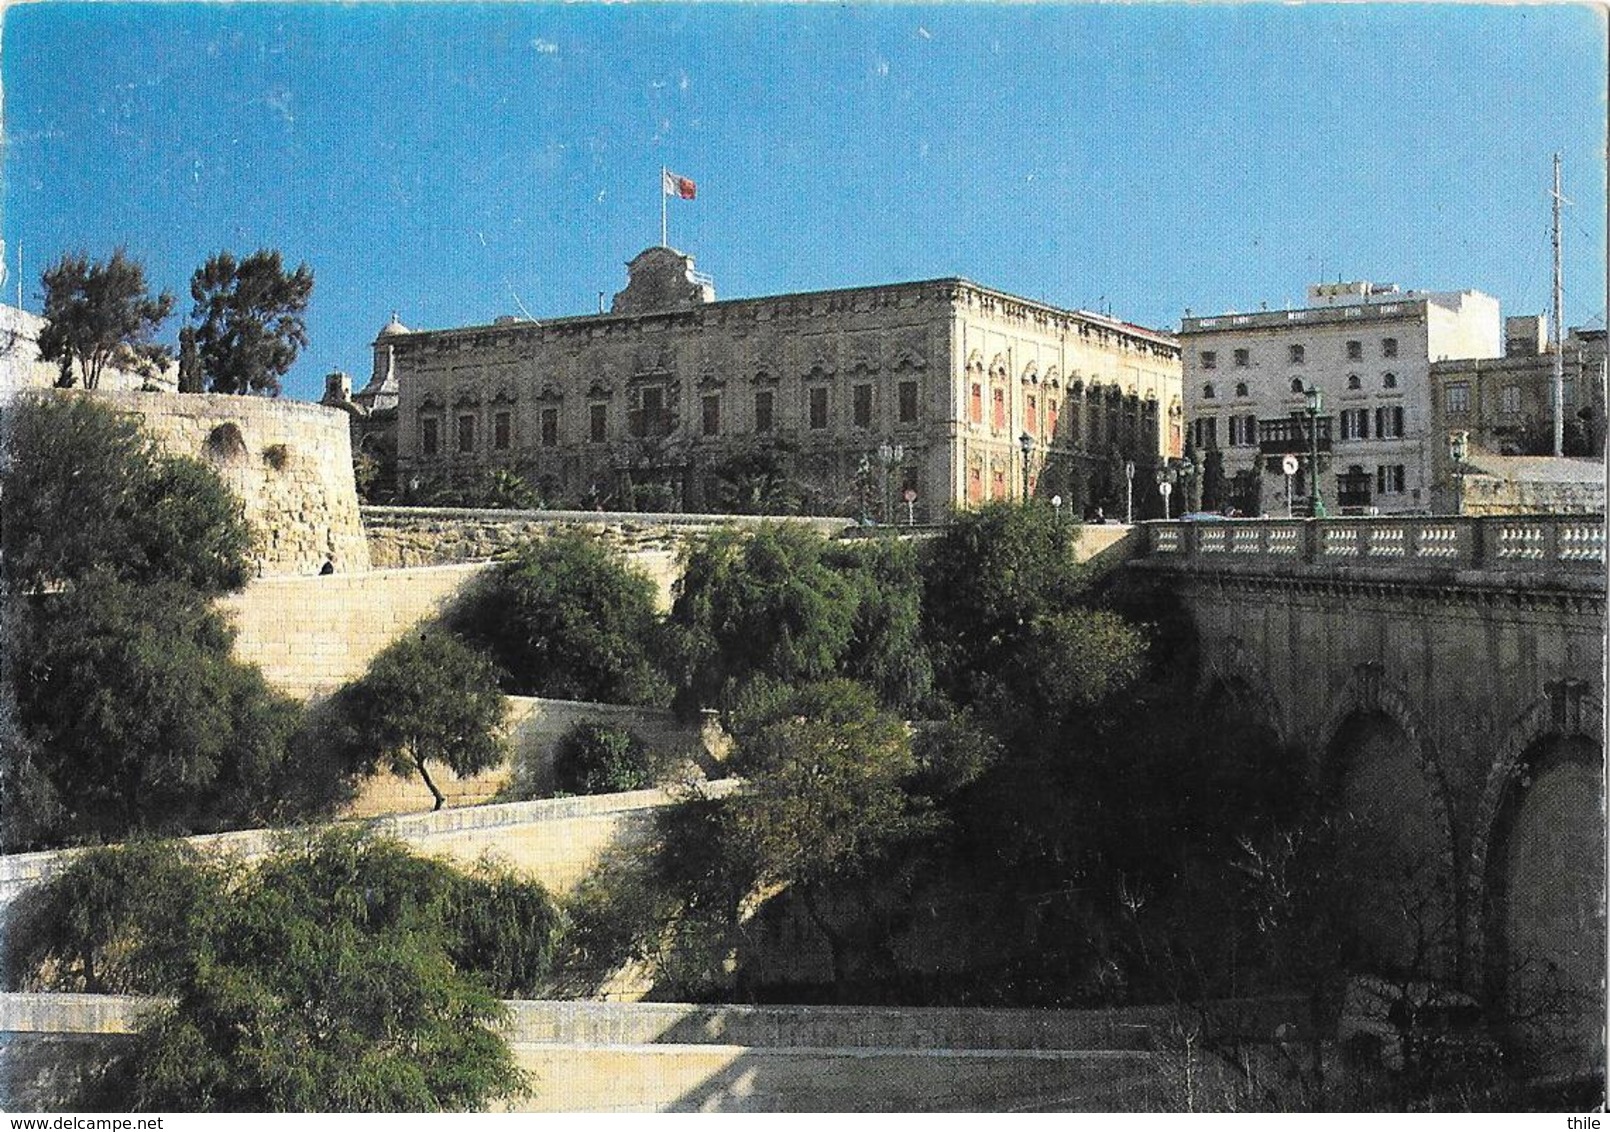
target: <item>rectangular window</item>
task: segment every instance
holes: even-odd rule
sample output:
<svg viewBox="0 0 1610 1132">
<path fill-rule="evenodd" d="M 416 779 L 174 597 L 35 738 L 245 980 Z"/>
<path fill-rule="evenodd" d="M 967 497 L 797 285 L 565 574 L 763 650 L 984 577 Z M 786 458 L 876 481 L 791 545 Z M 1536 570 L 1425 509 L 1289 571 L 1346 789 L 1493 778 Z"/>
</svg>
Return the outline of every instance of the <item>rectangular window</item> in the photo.
<svg viewBox="0 0 1610 1132">
<path fill-rule="evenodd" d="M 706 436 L 718 435 L 720 431 L 720 399 L 718 395 L 708 395 L 703 398 L 701 404 L 702 426 L 702 434 Z"/>
<path fill-rule="evenodd" d="M 607 405 L 603 403 L 595 403 L 590 406 L 590 442 L 595 443 L 603 443 L 607 436 Z"/>
<path fill-rule="evenodd" d="M 511 447 L 512 435 L 512 423 L 510 411 L 500 411 L 494 415 L 494 447 L 498 450 L 507 450 Z"/>
<path fill-rule="evenodd" d="M 1199 449 L 1212 449 L 1217 447 L 1217 417 L 1206 417 L 1198 419 L 1195 423 L 1196 430 L 1195 447 Z"/>
<path fill-rule="evenodd" d="M 433 418 L 427 418 L 420 421 L 421 429 L 420 437 L 422 454 L 428 456 L 436 455 L 439 450 L 439 421 Z"/>
<path fill-rule="evenodd" d="M 1204 369 L 1215 369 L 1217 364 L 1217 356 L 1216 351 L 1210 350 L 1204 350 L 1200 352 L 1201 366 Z"/>
<path fill-rule="evenodd" d="M 1384 465 L 1377 468 L 1377 494 L 1402 494 L 1405 489 L 1405 465 Z"/>
<path fill-rule="evenodd" d="M 1383 357 L 1394 358 L 1398 356 L 1398 340 L 1394 337 L 1387 337 L 1382 339 L 1381 348 Z"/>
<path fill-rule="evenodd" d="M 1445 388 L 1446 408 L 1447 413 L 1465 413 L 1469 411 L 1470 389 L 1469 384 L 1465 382 L 1449 383 Z"/>
<path fill-rule="evenodd" d="M 993 470 L 991 480 L 991 499 L 996 500 L 1002 500 L 1007 498 L 1006 477 L 1004 470 Z"/>
<path fill-rule="evenodd" d="M 1379 439 L 1395 439 L 1404 436 L 1404 409 L 1400 406 L 1378 408 L 1375 413 L 1376 434 Z"/>
<path fill-rule="evenodd" d="M 1343 410 L 1340 416 L 1341 440 L 1358 440 L 1369 439 L 1369 411 L 1365 409 L 1355 409 Z"/>
<path fill-rule="evenodd" d="M 1516 385 L 1502 387 L 1500 399 L 1500 408 L 1502 413 L 1512 415 L 1521 413 L 1521 387 Z"/>
<path fill-rule="evenodd" d="M 814 430 L 828 428 L 828 389 L 824 387 L 816 387 L 809 390 L 809 427 Z"/>
<path fill-rule="evenodd" d="M 1038 405 L 1037 398 L 1032 395 L 1027 395 L 1025 405 L 1026 416 L 1025 427 L 1026 432 L 1033 436 L 1039 436 Z"/>
<path fill-rule="evenodd" d="M 458 415 L 457 422 L 457 450 L 461 453 L 474 452 L 475 444 L 475 426 L 476 420 L 474 415 Z"/>
<path fill-rule="evenodd" d="M 1007 417 L 1006 412 L 1005 390 L 997 388 L 992 391 L 992 430 L 1001 431 L 1005 430 Z"/>
<path fill-rule="evenodd" d="M 1256 417 L 1252 415 L 1246 416 L 1233 416 L 1229 418 L 1229 444 L 1233 447 L 1256 446 Z"/>
<path fill-rule="evenodd" d="M 1059 401 L 1055 398 L 1049 398 L 1047 404 L 1046 436 L 1054 443 L 1056 439 L 1059 420 Z M 1077 419 L 1073 423 L 1075 432 L 1077 429 Z"/>
<path fill-rule="evenodd" d="M 981 503 L 984 497 L 983 486 L 982 469 L 976 466 L 969 468 L 968 475 L 967 496 L 969 503 Z"/>
<path fill-rule="evenodd" d="M 773 427 L 773 402 L 774 396 L 771 391 L 757 391 L 755 395 L 755 432 L 764 434 L 772 432 Z"/>
<path fill-rule="evenodd" d="M 1346 358 L 1349 360 L 1358 360 L 1362 359 L 1362 342 L 1358 340 L 1347 340 L 1345 346 Z"/>
<path fill-rule="evenodd" d="M 1295 364 L 1303 364 L 1305 361 L 1305 347 L 1300 344 L 1291 344 L 1288 348 L 1288 354 L 1290 363 Z"/>
<path fill-rule="evenodd" d="M 913 423 L 917 421 L 919 413 L 918 398 L 918 383 L 913 381 L 899 382 L 898 390 L 899 406 L 899 423 Z"/>
<path fill-rule="evenodd" d="M 558 446 L 558 410 L 554 408 L 544 408 L 541 412 L 541 446 L 552 448 Z"/>
<path fill-rule="evenodd" d="M 1234 350 L 1234 363 L 1237 368 L 1246 368 L 1250 363 L 1250 351 L 1246 348 L 1239 348 Z"/>
<path fill-rule="evenodd" d="M 983 409 L 982 386 L 979 382 L 971 383 L 968 416 L 969 422 L 976 424 L 983 424 Z"/>
<path fill-rule="evenodd" d="M 869 429 L 872 424 L 872 410 L 873 390 L 871 384 L 855 384 L 853 388 L 853 423 L 856 428 Z"/>
</svg>

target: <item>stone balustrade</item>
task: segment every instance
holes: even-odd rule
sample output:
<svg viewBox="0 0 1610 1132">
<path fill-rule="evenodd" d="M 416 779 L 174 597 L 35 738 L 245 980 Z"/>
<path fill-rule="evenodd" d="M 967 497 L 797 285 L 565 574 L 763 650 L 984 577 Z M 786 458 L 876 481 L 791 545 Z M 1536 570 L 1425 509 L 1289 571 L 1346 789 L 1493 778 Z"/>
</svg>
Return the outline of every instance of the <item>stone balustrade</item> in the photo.
<svg viewBox="0 0 1610 1132">
<path fill-rule="evenodd" d="M 1527 516 L 1456 516 L 1148 522 L 1141 560 L 1188 563 L 1192 569 L 1309 567 L 1390 571 L 1479 572 L 1499 577 L 1544 574 L 1603 582 L 1605 571 L 1605 529 L 1603 516 L 1535 515 Z"/>
</svg>

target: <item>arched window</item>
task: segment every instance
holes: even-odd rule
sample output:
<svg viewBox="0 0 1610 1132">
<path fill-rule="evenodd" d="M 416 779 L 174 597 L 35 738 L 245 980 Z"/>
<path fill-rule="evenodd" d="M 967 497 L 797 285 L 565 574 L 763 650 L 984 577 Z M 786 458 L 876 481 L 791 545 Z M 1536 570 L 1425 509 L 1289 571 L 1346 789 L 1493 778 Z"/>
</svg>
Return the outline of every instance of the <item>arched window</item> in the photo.
<svg viewBox="0 0 1610 1132">
<path fill-rule="evenodd" d="M 1295 394 L 1301 394 L 1305 392 L 1302 379 L 1295 377 L 1291 379 L 1290 387 L 1290 391 Z"/>
<path fill-rule="evenodd" d="M 1397 379 L 1395 373 L 1389 372 L 1384 375 L 1383 384 L 1383 389 L 1397 389 Z"/>
<path fill-rule="evenodd" d="M 1349 374 L 1347 381 L 1347 388 L 1350 390 L 1356 390 L 1361 389 L 1361 380 L 1358 374 Z"/>
<path fill-rule="evenodd" d="M 1238 382 L 1235 388 L 1235 397 L 1242 398 L 1249 396 L 1247 383 L 1243 382 Z"/>
<path fill-rule="evenodd" d="M 1203 399 L 1214 399 L 1216 395 L 1215 389 L 1213 383 L 1205 383 L 1202 389 L 1202 395 Z"/>
</svg>

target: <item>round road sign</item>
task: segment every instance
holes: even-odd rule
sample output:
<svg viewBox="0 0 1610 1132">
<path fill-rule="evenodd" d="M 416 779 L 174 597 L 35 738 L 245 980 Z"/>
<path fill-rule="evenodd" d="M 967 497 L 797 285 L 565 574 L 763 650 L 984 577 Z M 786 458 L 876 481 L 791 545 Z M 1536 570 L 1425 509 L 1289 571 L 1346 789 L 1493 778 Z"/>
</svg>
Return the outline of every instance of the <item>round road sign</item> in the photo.
<svg viewBox="0 0 1610 1132">
<path fill-rule="evenodd" d="M 1297 474 L 1299 467 L 1299 462 L 1297 457 L 1293 454 L 1288 454 L 1283 458 L 1282 465 L 1284 473 L 1289 476 Z"/>
<path fill-rule="evenodd" d="M 1159 494 L 1166 500 L 1171 494 L 1173 485 L 1169 482 L 1165 480 L 1158 485 Z"/>
</svg>

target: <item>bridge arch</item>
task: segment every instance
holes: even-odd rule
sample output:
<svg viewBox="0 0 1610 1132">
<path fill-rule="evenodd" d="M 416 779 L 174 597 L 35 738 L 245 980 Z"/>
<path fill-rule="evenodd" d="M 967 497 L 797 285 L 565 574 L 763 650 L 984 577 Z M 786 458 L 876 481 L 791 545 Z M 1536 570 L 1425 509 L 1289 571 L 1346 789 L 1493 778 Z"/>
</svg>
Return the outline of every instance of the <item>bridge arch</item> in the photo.
<svg viewBox="0 0 1610 1132">
<path fill-rule="evenodd" d="M 1602 980 L 1605 958 L 1603 783 L 1603 702 L 1582 681 L 1562 681 L 1549 685 L 1500 739 L 1480 803 L 1468 872 L 1469 904 L 1478 911 L 1472 926 L 1487 998 L 1512 1024 L 1511 1034 L 1523 1047 L 1563 1065 L 1575 1059 L 1597 1060 L 1602 1050 Z"/>
<path fill-rule="evenodd" d="M 1357 665 L 1323 730 L 1316 778 L 1333 817 L 1346 822 L 1351 843 L 1343 867 L 1356 874 L 1349 887 L 1361 895 L 1353 911 L 1365 966 L 1422 979 L 1459 978 L 1464 954 L 1464 897 L 1456 869 L 1457 829 L 1450 812 L 1448 783 L 1421 714 L 1404 690 L 1387 682 L 1380 664 Z"/>
<path fill-rule="evenodd" d="M 1281 745 L 1290 744 L 1292 735 L 1292 725 L 1288 706 L 1277 693 L 1265 667 L 1240 637 L 1232 636 L 1204 640 L 1203 660 L 1196 690 L 1199 701 L 1210 705 L 1222 697 L 1256 724 L 1267 727 Z"/>
</svg>

